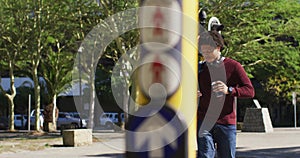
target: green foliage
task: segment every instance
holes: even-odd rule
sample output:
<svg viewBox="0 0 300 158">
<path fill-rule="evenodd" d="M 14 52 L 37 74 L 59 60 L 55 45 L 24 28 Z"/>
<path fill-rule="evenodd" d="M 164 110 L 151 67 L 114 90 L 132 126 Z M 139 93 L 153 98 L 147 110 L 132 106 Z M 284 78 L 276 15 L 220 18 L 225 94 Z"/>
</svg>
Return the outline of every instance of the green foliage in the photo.
<svg viewBox="0 0 300 158">
<path fill-rule="evenodd" d="M 299 26 L 300 20 L 300 5 L 299 1 L 293 0 L 282 0 L 274 1 L 270 0 L 264 1 L 260 0 L 242 1 L 244 0 L 228 1 L 205 1 L 200 3 L 200 7 L 204 7 L 207 9 L 208 17 L 214 16 L 218 17 L 225 28 L 222 32 L 228 47 L 223 51 L 225 55 L 235 59 L 241 62 L 250 77 L 259 81 L 264 90 L 262 93 L 256 95 L 258 98 L 262 96 L 274 96 L 274 98 L 267 100 L 268 104 L 272 103 L 279 103 L 278 99 L 287 101 L 290 100 L 290 93 L 295 90 L 296 85 L 300 85 L 300 79 L 299 75 L 300 69 L 299 42 L 300 30 Z M 292 37 L 295 41 L 291 40 Z"/>
<path fill-rule="evenodd" d="M 5 75 L 10 77 L 10 92 L 5 92 L 0 85 L 0 90 L 2 94 L 4 94 L 7 98 L 9 106 L 8 105 L 9 117 L 9 130 L 14 131 L 14 117 L 13 119 L 14 111 L 14 99 L 17 93 L 14 84 L 14 79 L 15 73 L 14 75 L 15 68 L 18 63 L 21 63 L 20 58 L 21 60 L 22 53 L 26 52 L 25 48 L 29 41 L 27 37 L 31 29 L 29 23 L 30 23 L 30 19 L 28 15 L 29 13 L 29 9 L 27 6 L 27 1 L 12 1 L 4 0 L 0 2 L 1 7 L 0 12 L 0 49 L 1 55 L 0 64 L 2 64 L 0 70 L 3 71 L 10 72 Z M 2 75 L 0 74 L 0 80 Z"/>
<path fill-rule="evenodd" d="M 115 23 L 108 34 L 116 33 L 127 26 L 119 25 L 118 21 L 124 24 L 124 20 L 130 19 L 132 15 L 125 15 L 121 12 L 128 9 L 138 7 L 137 0 L 108 1 L 100 0 L 98 5 L 95 1 L 85 0 L 74 1 L 72 0 L 58 1 L 52 0 L 35 3 L 31 1 L 15 1 L 4 0 L 0 2 L 0 52 L 1 56 L 0 63 L 0 67 L 1 75 L 7 75 L 8 67 L 8 61 L 11 59 L 16 60 L 15 66 L 19 76 L 26 74 L 33 65 L 32 60 L 38 58 L 42 59 L 39 69 L 39 74 L 45 78 L 49 86 L 48 89 L 51 95 L 59 93 L 65 83 L 69 82 L 71 78 L 70 73 L 73 68 L 74 58 L 78 50 L 79 44 L 84 38 L 95 26 L 109 17 L 118 13 L 122 15 L 123 19 L 114 19 Z M 259 91 L 257 97 L 262 96 L 273 96 L 282 100 L 290 100 L 290 92 L 296 90 L 296 86 L 300 84 L 300 75 L 299 77 L 300 67 L 299 46 L 294 45 L 293 40 L 287 41 L 291 37 L 299 43 L 300 7 L 299 1 L 295 0 L 279 0 L 275 1 L 269 0 L 265 1 L 259 0 L 244 1 L 244 0 L 227 1 L 213 0 L 200 0 L 200 8 L 205 7 L 209 17 L 214 16 L 218 17 L 225 26 L 223 32 L 227 45 L 224 54 L 241 62 L 250 77 L 258 81 L 263 88 L 263 92 Z M 106 80 L 111 77 L 112 69 L 114 65 L 118 62 L 120 57 L 137 45 L 139 41 L 139 34 L 137 30 L 132 30 L 124 33 L 107 46 L 103 48 L 105 52 L 101 59 L 98 68 L 102 70 L 96 73 L 100 80 Z M 119 64 L 129 65 L 130 60 L 136 60 L 137 56 L 134 51 L 126 55 L 126 58 L 121 60 Z M 98 87 L 101 91 L 110 89 L 110 86 Z M 113 86 L 118 86 L 118 82 L 113 81 Z M 275 99 L 269 99 L 270 102 L 279 102 Z M 103 24 L 103 27 L 107 27 L 112 24 Z M 40 50 L 41 54 L 36 54 L 37 50 Z M 126 78 L 127 82 L 130 86 L 129 78 Z M 37 40 L 40 40 L 40 45 L 37 44 Z M 260 95 L 260 93 L 266 93 L 266 95 Z M 128 22 L 128 26 L 132 25 Z"/>
<path fill-rule="evenodd" d="M 118 87 L 124 87 L 123 90 L 128 89 L 131 83 L 129 76 L 124 75 L 120 75 L 121 73 L 125 74 L 129 74 L 129 72 L 132 68 L 131 62 L 137 60 L 137 55 L 135 47 L 139 41 L 139 34 L 137 30 L 130 30 L 124 33 L 119 31 L 124 30 L 128 30 L 129 27 L 136 26 L 137 21 L 131 19 L 136 19 L 136 12 L 127 10 L 138 6 L 137 0 L 126 0 L 124 1 L 100 1 L 100 7 L 104 14 L 101 16 L 103 20 L 100 22 L 102 27 L 106 30 L 108 30 L 109 34 L 122 34 L 114 40 L 107 46 L 105 46 L 104 53 L 100 59 L 99 64 L 97 70 L 97 74 L 96 83 L 100 83 L 96 86 L 97 91 L 101 93 L 102 97 L 104 96 L 103 91 L 107 92 L 108 97 L 107 98 L 112 97 L 111 88 Z M 125 67 L 127 68 L 115 70 L 117 74 L 112 74 L 115 66 L 120 67 Z M 118 94 L 113 94 L 117 97 L 122 96 L 124 92 L 119 91 Z M 114 23 L 105 23 L 109 21 Z M 110 18 L 109 20 L 106 18 Z M 112 75 L 114 76 L 112 79 Z"/>
<path fill-rule="evenodd" d="M 40 75 L 43 76 L 47 83 L 47 89 L 49 93 L 49 99 L 53 99 L 53 96 L 57 96 L 61 92 L 64 90 L 66 84 L 70 83 L 72 79 L 72 70 L 75 62 L 74 58 L 78 51 L 79 41 L 83 39 L 84 35 L 88 32 L 91 27 L 96 24 L 99 16 L 91 12 L 97 12 L 99 7 L 95 4 L 87 0 L 83 0 L 79 1 L 65 1 L 61 2 L 55 1 L 50 1 L 44 2 L 44 12 L 43 17 L 44 26 L 45 46 L 43 58 L 39 71 Z"/>
</svg>

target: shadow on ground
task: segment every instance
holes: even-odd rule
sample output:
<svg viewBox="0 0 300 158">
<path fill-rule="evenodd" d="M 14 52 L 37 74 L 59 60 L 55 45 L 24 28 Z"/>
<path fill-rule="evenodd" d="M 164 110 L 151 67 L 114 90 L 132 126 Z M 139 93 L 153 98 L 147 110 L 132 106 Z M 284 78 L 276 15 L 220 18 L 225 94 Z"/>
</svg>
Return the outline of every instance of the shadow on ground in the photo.
<svg viewBox="0 0 300 158">
<path fill-rule="evenodd" d="M 253 150 L 237 151 L 236 156 L 236 158 L 296 158 L 300 157 L 300 145 L 299 147 L 295 147 L 279 148 L 265 149 Z M 87 157 L 91 157 L 108 158 L 125 158 L 124 154 L 120 153 L 119 154 L 111 153 L 106 153 L 108 154 L 91 155 L 87 155 Z M 237 148 L 237 150 L 242 149 L 246 149 L 244 148 Z"/>
<path fill-rule="evenodd" d="M 125 158 L 124 154 L 122 153 L 114 154 L 116 153 L 108 153 L 106 154 L 92 155 L 85 155 L 88 157 L 92 157 L 107 158 Z"/>
<path fill-rule="evenodd" d="M 12 132 L 5 131 L 0 133 L 0 140 L 13 138 L 24 139 L 48 139 L 57 138 L 61 137 L 60 133 L 56 132 L 54 133 L 38 132 L 22 132 L 18 131 Z"/>
<path fill-rule="evenodd" d="M 275 158 L 296 158 L 300 157 L 300 146 L 298 147 L 293 147 L 279 148 L 265 149 L 249 150 L 241 151 L 237 151 L 236 156 L 238 158 Z M 237 148 L 237 150 L 242 149 L 244 148 Z"/>
</svg>

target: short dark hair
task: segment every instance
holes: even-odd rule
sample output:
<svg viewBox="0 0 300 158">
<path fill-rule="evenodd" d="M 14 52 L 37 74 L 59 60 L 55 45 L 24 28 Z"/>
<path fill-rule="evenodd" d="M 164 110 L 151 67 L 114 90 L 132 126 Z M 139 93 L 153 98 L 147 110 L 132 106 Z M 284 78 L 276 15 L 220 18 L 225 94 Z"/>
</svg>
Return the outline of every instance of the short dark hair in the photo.
<svg viewBox="0 0 300 158">
<path fill-rule="evenodd" d="M 221 48 L 221 50 L 224 46 L 224 40 L 222 36 L 217 31 L 213 30 L 214 31 L 206 31 L 200 34 L 199 42 L 199 46 L 204 45 L 209 45 L 213 47 L 220 46 Z"/>
</svg>

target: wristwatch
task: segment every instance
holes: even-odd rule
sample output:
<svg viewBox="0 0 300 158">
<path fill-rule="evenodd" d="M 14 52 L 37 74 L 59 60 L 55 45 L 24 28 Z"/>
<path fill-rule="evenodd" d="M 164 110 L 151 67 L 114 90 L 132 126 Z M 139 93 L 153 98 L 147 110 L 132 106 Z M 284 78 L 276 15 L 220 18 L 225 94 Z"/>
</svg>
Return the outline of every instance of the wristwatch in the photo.
<svg viewBox="0 0 300 158">
<path fill-rule="evenodd" d="M 234 88 L 230 86 L 229 88 L 228 86 L 228 91 L 230 95 L 231 95 Z"/>
</svg>

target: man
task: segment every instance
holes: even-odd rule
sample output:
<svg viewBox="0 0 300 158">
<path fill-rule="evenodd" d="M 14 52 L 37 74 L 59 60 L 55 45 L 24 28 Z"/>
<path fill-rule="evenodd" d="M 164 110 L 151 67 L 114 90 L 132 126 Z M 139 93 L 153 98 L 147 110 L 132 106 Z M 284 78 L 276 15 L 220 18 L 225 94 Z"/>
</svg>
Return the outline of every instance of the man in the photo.
<svg viewBox="0 0 300 158">
<path fill-rule="evenodd" d="M 235 158 L 236 138 L 236 111 L 234 105 L 234 97 L 245 98 L 250 98 L 254 97 L 254 89 L 245 71 L 239 62 L 229 58 L 222 57 L 220 51 L 224 45 L 224 41 L 221 35 L 216 31 L 208 31 L 210 32 L 205 32 L 200 35 L 199 44 L 199 48 L 205 61 L 200 63 L 199 66 L 198 80 L 199 86 L 198 97 L 200 97 L 198 109 L 198 134 L 197 138 L 198 148 L 198 158 L 206 157 L 209 158 L 214 158 L 215 151 L 217 151 L 218 158 Z"/>
</svg>

